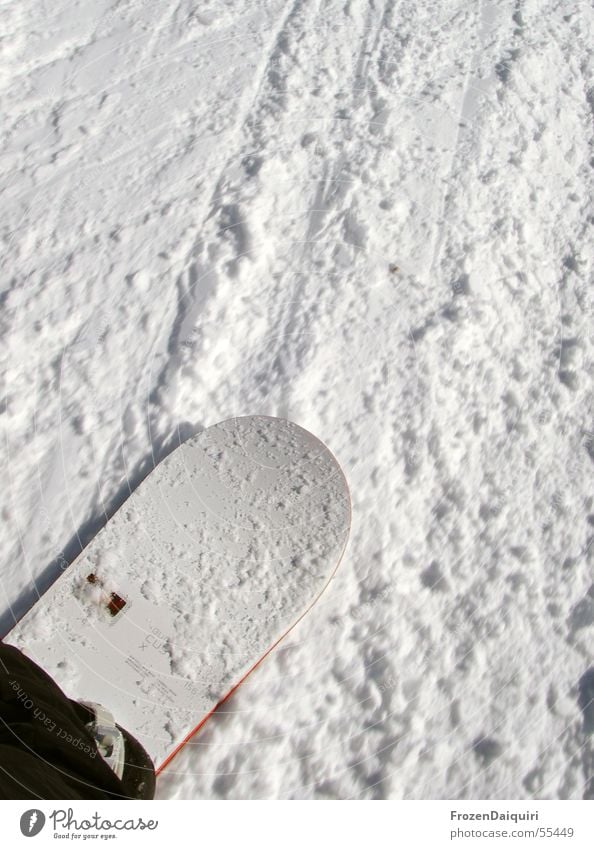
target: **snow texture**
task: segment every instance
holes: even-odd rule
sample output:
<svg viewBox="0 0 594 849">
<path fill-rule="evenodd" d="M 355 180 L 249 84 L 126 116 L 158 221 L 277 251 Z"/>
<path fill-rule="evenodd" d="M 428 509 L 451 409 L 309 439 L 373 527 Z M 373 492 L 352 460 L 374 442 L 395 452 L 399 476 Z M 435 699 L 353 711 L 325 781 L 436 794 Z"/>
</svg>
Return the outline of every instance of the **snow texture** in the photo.
<svg viewBox="0 0 594 849">
<path fill-rule="evenodd" d="M 4 485 L 0 493 L 3 632 L 33 603 L 175 442 L 224 419 L 249 413 L 287 417 L 320 437 L 338 458 L 354 495 L 351 544 L 332 587 L 283 647 L 274 652 L 159 781 L 158 793 L 168 798 L 592 798 L 594 794 L 594 659 L 592 319 L 593 75 L 594 11 L 582 0 L 206 0 L 46 3 L 5 3 L 0 78 L 3 120 L 0 154 L 2 229 L 1 349 Z"/>
</svg>

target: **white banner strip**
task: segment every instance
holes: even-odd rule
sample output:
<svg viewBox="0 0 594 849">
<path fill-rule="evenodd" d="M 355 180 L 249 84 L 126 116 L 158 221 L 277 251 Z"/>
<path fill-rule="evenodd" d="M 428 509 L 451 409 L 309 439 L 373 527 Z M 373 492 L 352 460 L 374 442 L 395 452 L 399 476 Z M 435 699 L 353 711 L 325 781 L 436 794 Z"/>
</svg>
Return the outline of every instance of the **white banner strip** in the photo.
<svg viewBox="0 0 594 849">
<path fill-rule="evenodd" d="M 318 845 L 415 847 L 510 847 L 533 845 L 558 849 L 590 849 L 594 844 L 594 807 L 586 802 L 446 801 L 335 802 L 309 801 L 268 803 L 248 801 L 230 802 L 203 801 L 107 802 L 28 802 L 1 801 L 3 845 L 14 847 L 25 844 L 40 847 L 68 840 L 87 845 L 110 843 L 119 847 L 169 846 L 176 847 L 257 845 L 258 849 L 300 849 Z"/>
</svg>

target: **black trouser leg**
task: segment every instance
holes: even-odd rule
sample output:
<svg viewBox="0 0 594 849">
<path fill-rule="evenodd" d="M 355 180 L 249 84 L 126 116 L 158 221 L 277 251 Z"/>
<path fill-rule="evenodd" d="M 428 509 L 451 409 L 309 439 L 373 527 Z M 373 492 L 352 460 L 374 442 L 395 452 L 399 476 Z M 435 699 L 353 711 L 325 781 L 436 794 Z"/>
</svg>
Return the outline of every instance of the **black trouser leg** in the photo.
<svg viewBox="0 0 594 849">
<path fill-rule="evenodd" d="M 127 797 L 122 783 L 98 753 L 93 737 L 85 725 L 81 715 L 53 679 L 19 650 L 0 641 L 0 797 L 7 799 L 114 799 Z"/>
</svg>

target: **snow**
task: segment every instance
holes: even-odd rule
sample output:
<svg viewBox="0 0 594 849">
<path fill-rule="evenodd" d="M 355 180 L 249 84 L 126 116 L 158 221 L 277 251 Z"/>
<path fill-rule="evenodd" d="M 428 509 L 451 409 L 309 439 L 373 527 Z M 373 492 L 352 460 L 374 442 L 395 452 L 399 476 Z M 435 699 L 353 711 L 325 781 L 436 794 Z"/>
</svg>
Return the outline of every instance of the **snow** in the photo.
<svg viewBox="0 0 594 849">
<path fill-rule="evenodd" d="M 6 33 L 0 45 L 2 246 L 1 341 L 4 484 L 1 493 L 2 634 L 34 602 L 177 441 L 234 415 L 286 416 L 324 440 L 344 468 L 354 500 L 350 545 L 332 587 L 284 645 L 274 652 L 159 780 L 158 795 L 168 798 L 593 798 L 594 759 L 591 713 L 594 634 L 592 332 L 592 149 L 594 16 L 590 4 L 568 0 L 383 0 L 291 0 L 137 2 L 22 3 L 3 5 Z"/>
</svg>

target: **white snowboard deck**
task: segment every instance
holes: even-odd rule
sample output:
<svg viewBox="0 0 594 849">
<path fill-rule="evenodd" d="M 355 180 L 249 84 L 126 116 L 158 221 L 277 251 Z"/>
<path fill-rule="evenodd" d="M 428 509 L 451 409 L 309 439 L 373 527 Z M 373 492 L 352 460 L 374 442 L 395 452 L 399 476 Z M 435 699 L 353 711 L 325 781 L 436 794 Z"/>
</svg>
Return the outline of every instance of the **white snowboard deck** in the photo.
<svg viewBox="0 0 594 849">
<path fill-rule="evenodd" d="M 324 590 L 335 571 L 344 549 L 350 528 L 350 499 L 344 475 L 330 451 L 309 432 L 283 419 L 257 416 L 232 419 L 208 428 L 176 449 L 149 475 L 77 559 L 8 635 L 5 641 L 21 648 L 53 677 L 71 698 L 98 701 L 111 710 L 117 721 L 139 739 L 159 766 L 213 707 L 296 622 Z M 126 601 L 124 608 L 113 616 L 107 608 L 112 592 Z"/>
</svg>

